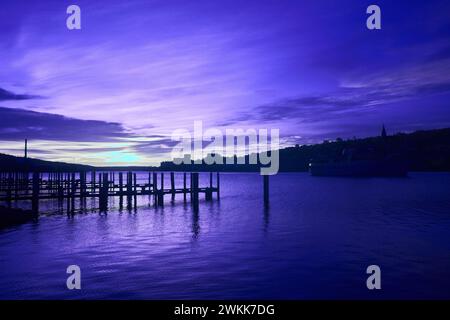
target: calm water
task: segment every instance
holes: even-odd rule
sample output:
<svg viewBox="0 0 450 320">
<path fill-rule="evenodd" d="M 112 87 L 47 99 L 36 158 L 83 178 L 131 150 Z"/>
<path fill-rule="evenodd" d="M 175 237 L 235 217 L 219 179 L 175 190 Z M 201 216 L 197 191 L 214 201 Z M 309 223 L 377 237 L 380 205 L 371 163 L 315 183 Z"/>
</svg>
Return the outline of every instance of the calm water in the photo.
<svg viewBox="0 0 450 320">
<path fill-rule="evenodd" d="M 271 204 L 267 211 L 262 206 L 262 177 L 251 174 L 222 174 L 220 202 L 201 202 L 198 215 L 193 214 L 189 204 L 184 205 L 181 195 L 172 206 L 168 196 L 164 209 L 150 207 L 147 197 L 139 198 L 137 212 L 119 211 L 118 204 L 104 216 L 90 210 L 69 217 L 58 212 L 58 205 L 52 202 L 44 205 L 51 214 L 40 217 L 39 221 L 0 231 L 0 298 L 90 298 L 183 299 L 276 298 L 281 299 L 340 298 L 450 298 L 450 174 L 416 174 L 404 179 L 363 179 L 315 178 L 305 174 L 280 174 L 271 178 Z M 67 265 L 78 264 L 82 271 L 82 291 L 68 291 L 65 286 Z M 380 265 L 382 273 L 382 291 L 366 290 L 366 267 L 372 264 Z"/>
</svg>

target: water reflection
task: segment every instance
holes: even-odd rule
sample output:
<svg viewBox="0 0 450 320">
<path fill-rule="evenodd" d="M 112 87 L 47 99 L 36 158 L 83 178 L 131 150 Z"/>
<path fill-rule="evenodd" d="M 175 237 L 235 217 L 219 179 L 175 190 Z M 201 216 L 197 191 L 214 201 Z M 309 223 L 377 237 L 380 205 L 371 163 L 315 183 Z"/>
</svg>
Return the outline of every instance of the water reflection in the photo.
<svg viewBox="0 0 450 320">
<path fill-rule="evenodd" d="M 198 210 L 196 211 L 194 210 L 192 214 L 192 236 L 195 241 L 198 237 L 200 232 L 199 213 Z"/>
<path fill-rule="evenodd" d="M 41 207 L 55 214 L 41 216 L 38 223 L 24 225 L 0 232 L 0 298 L 72 298 L 73 294 L 64 289 L 65 268 L 72 263 L 84 266 L 83 280 L 87 284 L 83 291 L 83 298 L 194 299 L 228 299 L 365 298 L 372 298 L 361 280 L 368 262 L 375 261 L 388 270 L 391 283 L 399 283 L 380 293 L 380 298 L 449 298 L 450 277 L 449 272 L 448 234 L 450 229 L 450 189 L 450 175 L 420 175 L 406 181 L 374 179 L 315 179 L 305 175 L 280 175 L 272 179 L 270 206 L 263 207 L 260 175 L 224 175 L 222 181 L 221 200 L 209 202 L 201 199 L 197 210 L 179 194 L 172 205 L 154 207 L 154 202 L 147 196 L 138 197 L 136 206 L 130 211 L 125 202 L 120 207 L 120 199 L 110 199 L 107 215 L 98 213 L 99 202 L 92 199 L 75 206 L 66 219 L 66 202 L 44 201 Z"/>
<path fill-rule="evenodd" d="M 264 229 L 265 234 L 268 230 L 268 228 L 270 220 L 270 206 L 268 204 L 263 207 L 263 211 Z"/>
</svg>

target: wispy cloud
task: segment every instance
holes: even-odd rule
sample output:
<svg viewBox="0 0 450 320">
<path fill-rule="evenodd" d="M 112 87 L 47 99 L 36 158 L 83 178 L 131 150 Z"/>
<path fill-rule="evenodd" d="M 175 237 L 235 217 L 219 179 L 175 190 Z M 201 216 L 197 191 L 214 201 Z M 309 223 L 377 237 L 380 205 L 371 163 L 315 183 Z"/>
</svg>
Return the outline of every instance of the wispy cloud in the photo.
<svg viewBox="0 0 450 320">
<path fill-rule="evenodd" d="M 51 0 L 35 2 L 18 0 L 5 3 L 0 18 L 0 58 L 2 70 L 0 77 L 0 88 L 1 116 L 10 120 L 0 127 L 0 139 L 10 145 L 27 137 L 35 137 L 40 144 L 40 150 L 51 149 L 52 157 L 58 153 L 63 157 L 98 164 L 109 160 L 144 164 L 168 158 L 172 143 L 168 138 L 174 129 L 191 129 L 195 120 L 203 120 L 205 127 L 277 127 L 287 143 L 301 141 L 312 142 L 341 135 L 359 135 L 374 134 L 381 123 L 386 122 L 399 129 L 435 127 L 449 122 L 450 114 L 445 105 L 448 100 L 450 83 L 448 1 L 438 0 L 416 3 L 404 0 L 378 2 L 383 9 L 383 31 L 369 32 L 364 23 L 366 4 L 352 1 L 265 1 L 156 1 L 135 0 L 127 2 L 112 0 L 106 5 L 84 0 L 78 2 L 82 9 L 82 30 L 71 32 L 65 28 L 65 2 Z M 1 150 L 12 149 L 3 144 Z M 40 99 L 30 93 L 46 97 Z M 422 17 L 411 22 L 411 17 Z"/>
<path fill-rule="evenodd" d="M 6 101 L 11 100 L 15 101 L 20 100 L 25 100 L 38 99 L 43 97 L 41 97 L 36 95 L 22 94 L 17 94 L 7 90 L 0 88 L 0 101 Z"/>
<path fill-rule="evenodd" d="M 21 109 L 0 107 L 0 117 L 2 120 L 2 125 L 0 128 L 0 140 L 34 139 L 64 141 L 111 141 L 117 138 L 130 136 L 120 124 L 101 121 L 83 120 L 66 117 L 59 115 L 32 111 Z"/>
</svg>

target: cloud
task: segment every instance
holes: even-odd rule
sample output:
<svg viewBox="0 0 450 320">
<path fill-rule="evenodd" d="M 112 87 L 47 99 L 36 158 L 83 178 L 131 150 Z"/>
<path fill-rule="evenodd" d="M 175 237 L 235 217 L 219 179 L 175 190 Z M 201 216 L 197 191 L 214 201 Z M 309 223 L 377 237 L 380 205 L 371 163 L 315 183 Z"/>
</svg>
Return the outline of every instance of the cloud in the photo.
<svg viewBox="0 0 450 320">
<path fill-rule="evenodd" d="M 0 101 L 15 100 L 28 100 L 42 98 L 42 97 L 34 95 L 22 94 L 16 94 L 10 91 L 0 88 Z"/>
<path fill-rule="evenodd" d="M 121 124 L 103 121 L 83 120 L 61 116 L 62 115 L 31 111 L 23 109 L 0 107 L 0 119 L 2 119 L 2 125 L 0 128 L 0 140 L 38 139 L 43 140 L 68 141 L 111 141 L 118 138 L 125 138 L 131 136 L 124 129 Z"/>
<path fill-rule="evenodd" d="M 39 112 L 16 108 L 0 107 L 0 118 L 2 122 L 0 129 L 0 152 L 16 155 L 23 155 L 23 140 L 28 138 L 29 155 L 48 160 L 71 162 L 87 164 L 104 165 L 105 163 L 119 165 L 135 164 L 146 165 L 156 165 L 161 161 L 169 158 L 168 153 L 174 142 L 162 135 L 139 136 L 129 132 L 119 123 L 71 118 L 56 114 Z"/>
<path fill-rule="evenodd" d="M 341 81 L 341 85 L 332 91 L 313 94 L 300 95 L 296 97 L 280 99 L 269 103 L 254 106 L 246 110 L 240 112 L 232 118 L 221 121 L 220 125 L 225 126 L 248 122 L 260 125 L 293 121 L 297 123 L 325 123 L 331 120 L 347 119 L 356 116 L 362 115 L 378 107 L 405 101 L 415 101 L 438 95 L 450 93 L 450 58 L 438 61 L 428 62 L 413 67 L 393 69 Z"/>
</svg>

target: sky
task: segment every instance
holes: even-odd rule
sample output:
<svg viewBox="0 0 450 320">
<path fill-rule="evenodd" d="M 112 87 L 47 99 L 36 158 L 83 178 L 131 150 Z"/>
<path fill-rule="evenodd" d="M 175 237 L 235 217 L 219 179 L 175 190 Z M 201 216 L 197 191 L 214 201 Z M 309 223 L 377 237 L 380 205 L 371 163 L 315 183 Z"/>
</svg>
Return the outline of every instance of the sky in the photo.
<svg viewBox="0 0 450 320">
<path fill-rule="evenodd" d="M 450 1 L 411 1 L 245 0 L 191 1 L 167 0 L 49 1 L 2 0 L 0 4 L 0 152 L 23 156 L 23 139 L 29 138 L 29 157 L 96 165 L 157 165 L 160 161 L 168 160 L 175 142 L 170 139 L 175 129 L 193 130 L 194 121 L 202 121 L 205 128 L 279 129 L 282 146 L 317 143 L 327 139 L 362 137 L 378 135 L 384 123 L 389 133 L 450 127 Z M 382 30 L 368 30 L 366 8 L 375 3 L 381 8 Z M 81 8 L 81 30 L 67 30 L 67 6 L 75 4 Z"/>
</svg>

